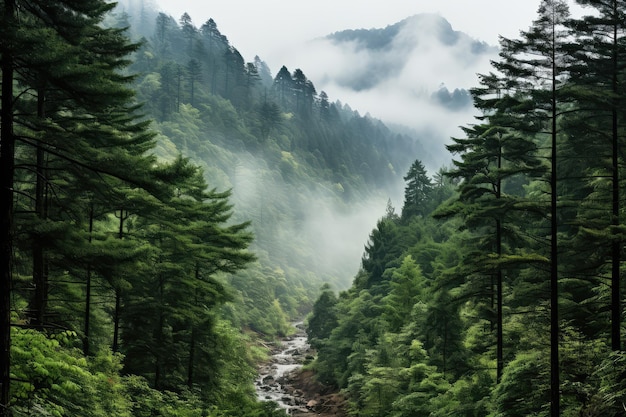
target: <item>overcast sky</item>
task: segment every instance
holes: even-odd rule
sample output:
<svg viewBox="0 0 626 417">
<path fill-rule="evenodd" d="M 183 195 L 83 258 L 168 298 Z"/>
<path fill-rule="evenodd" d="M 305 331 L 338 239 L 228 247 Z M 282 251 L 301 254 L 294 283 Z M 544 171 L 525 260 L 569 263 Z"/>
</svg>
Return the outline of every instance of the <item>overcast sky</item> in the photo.
<svg viewBox="0 0 626 417">
<path fill-rule="evenodd" d="M 251 61 L 256 54 L 268 62 L 271 68 L 281 65 L 281 50 L 314 38 L 345 29 L 382 28 L 419 13 L 438 13 L 447 19 L 455 29 L 492 44 L 496 44 L 499 33 L 508 37 L 516 37 L 520 29 L 527 29 L 535 16 L 540 0 L 334 0 L 303 1 L 299 0 L 212 0 L 208 1 L 190 0 L 156 0 L 162 10 L 178 19 L 184 12 L 188 12 L 197 27 L 210 18 L 215 20 L 220 30 L 240 52 L 246 60 Z"/>
</svg>

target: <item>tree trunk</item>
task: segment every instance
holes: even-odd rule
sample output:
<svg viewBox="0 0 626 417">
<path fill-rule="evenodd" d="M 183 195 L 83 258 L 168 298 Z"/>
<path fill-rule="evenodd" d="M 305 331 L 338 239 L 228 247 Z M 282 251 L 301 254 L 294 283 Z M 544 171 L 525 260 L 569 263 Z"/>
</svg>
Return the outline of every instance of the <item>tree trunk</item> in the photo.
<svg viewBox="0 0 626 417">
<path fill-rule="evenodd" d="M 86 276 L 86 287 L 85 304 L 84 327 L 83 350 L 84 355 L 88 357 L 90 350 L 90 342 L 89 338 L 90 330 L 91 302 L 91 266 L 90 263 L 87 267 Z M 90 204 L 89 219 L 89 235 L 88 240 L 90 245 L 92 241 L 93 223 L 93 219 L 94 215 L 93 204 Z"/>
<path fill-rule="evenodd" d="M 503 304 L 503 277 L 501 265 L 499 263 L 498 267 L 496 281 L 496 319 L 497 323 L 496 348 L 496 358 L 497 368 L 496 379 L 497 383 L 500 383 L 502 377 L 504 365 L 503 354 L 503 316 L 502 312 Z M 500 178 L 502 166 L 502 145 L 500 141 L 500 145 L 498 148 L 498 159 L 497 163 L 498 169 L 498 179 L 496 185 L 496 199 L 500 199 L 502 194 L 501 190 L 502 184 Z M 496 222 L 496 253 L 499 259 L 502 255 L 502 223 L 499 218 Z"/>
<path fill-rule="evenodd" d="M 551 136 L 551 161 L 550 184 L 551 191 L 550 214 L 551 243 L 550 256 L 550 337 L 551 389 L 551 417 L 559 417 L 560 413 L 560 390 L 559 339 L 560 332 L 559 325 L 558 250 L 558 242 L 557 195 L 557 107 L 556 50 L 556 39 L 555 28 L 553 27 L 552 69 Z"/>
<path fill-rule="evenodd" d="M 11 307 L 10 303 L 11 297 L 12 266 L 13 197 L 15 138 L 13 132 L 13 58 L 10 44 L 10 40 L 3 39 L 0 43 L 2 60 L 0 66 L 2 73 L 2 88 L 0 118 L 0 269 L 0 411 L 0 416 L 10 416 L 9 404 L 10 394 L 9 389 L 10 383 Z M 2 18 L 0 22 L 5 28 L 14 26 L 15 8 L 14 0 L 5 0 Z"/>
<path fill-rule="evenodd" d="M 122 290 L 119 284 L 115 289 L 115 300 L 114 323 L 114 332 L 112 350 L 116 353 L 119 349 L 119 330 L 120 326 L 121 306 Z M 122 207 L 120 210 L 119 223 L 118 238 L 123 240 L 123 232 L 124 222 L 128 217 L 128 212 Z"/>
<path fill-rule="evenodd" d="M 119 334 L 120 320 L 121 298 L 121 289 L 117 288 L 115 291 L 115 300 L 114 323 L 114 330 L 112 348 L 113 352 L 119 352 Z"/>
<path fill-rule="evenodd" d="M 619 71 L 619 49 L 618 26 L 617 21 L 613 27 L 612 82 L 612 90 L 616 98 L 613 99 L 612 118 L 612 225 L 617 229 L 620 223 L 619 157 L 619 132 L 618 127 L 619 85 L 618 75 Z M 620 284 L 621 280 L 620 275 L 621 251 L 622 242 L 614 238 L 612 242 L 612 252 L 611 303 L 611 344 L 612 350 L 617 351 L 621 350 L 621 288 Z M 613 1 L 613 16 L 615 19 L 618 15 L 618 1 Z"/>
<path fill-rule="evenodd" d="M 36 327 L 43 327 L 45 320 L 45 314 L 47 307 L 48 289 L 46 261 L 45 258 L 45 251 L 42 239 L 35 237 L 32 243 L 32 247 L 33 267 L 32 276 L 34 288 L 34 293 L 31 298 L 29 309 L 29 315 L 31 319 L 31 324 Z M 40 222 L 46 219 L 46 186 L 47 176 L 45 170 L 45 151 L 42 145 L 38 142 L 36 148 L 36 175 L 35 198 L 35 213 Z M 45 116 L 45 81 L 40 79 L 37 95 L 37 117 L 42 120 Z"/>
</svg>

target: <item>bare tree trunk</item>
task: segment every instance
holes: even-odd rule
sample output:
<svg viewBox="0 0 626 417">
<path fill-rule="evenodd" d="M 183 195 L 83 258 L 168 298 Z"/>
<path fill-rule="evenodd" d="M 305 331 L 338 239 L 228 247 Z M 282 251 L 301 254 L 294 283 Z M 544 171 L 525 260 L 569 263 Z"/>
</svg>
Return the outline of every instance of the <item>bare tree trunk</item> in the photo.
<svg viewBox="0 0 626 417">
<path fill-rule="evenodd" d="M 617 229 L 620 223 L 619 154 L 619 124 L 618 116 L 619 98 L 619 82 L 618 78 L 619 68 L 619 49 L 618 26 L 617 21 L 613 25 L 612 90 L 616 97 L 613 101 L 612 116 L 612 225 Z M 617 351 L 621 350 L 621 270 L 620 266 L 621 262 L 621 250 L 622 242 L 614 238 L 612 242 L 612 254 L 611 303 L 611 344 L 612 350 Z M 618 15 L 618 1 L 613 1 L 613 16 L 615 19 Z"/>
<path fill-rule="evenodd" d="M 85 305 L 84 324 L 84 328 L 83 351 L 85 356 L 88 356 L 90 352 L 90 342 L 89 337 L 90 333 L 91 299 L 91 291 L 92 287 L 91 278 L 91 264 L 87 265 L 86 278 L 86 286 Z M 94 214 L 93 203 L 90 204 L 89 219 L 89 236 L 88 240 L 91 245 L 92 240 L 93 226 L 93 222 Z"/>
<path fill-rule="evenodd" d="M 9 416 L 10 380 L 11 314 L 10 310 L 12 271 L 12 267 L 13 197 L 15 139 L 13 131 L 13 58 L 9 39 L 3 39 L 0 48 L 2 59 L 0 66 L 2 73 L 2 89 L 0 119 L 0 266 L 1 270 L 0 275 L 0 417 Z M 5 28 L 14 26 L 15 10 L 14 0 L 5 0 L 3 14 L 0 22 Z"/>
<path fill-rule="evenodd" d="M 557 109 L 556 48 L 555 29 L 553 26 L 552 71 L 552 100 L 551 105 L 552 109 L 551 120 L 551 162 L 550 185 L 551 191 L 550 216 L 551 222 L 550 227 L 551 231 L 550 270 L 550 334 L 551 392 L 551 417 L 560 417 L 560 378 L 559 345 L 560 332 L 559 325 L 559 290 L 558 267 L 558 248 L 557 189 L 558 180 L 557 175 Z"/>
<path fill-rule="evenodd" d="M 41 239 L 35 238 L 32 243 L 32 249 L 33 265 L 32 278 L 34 286 L 34 293 L 30 300 L 29 315 L 31 319 L 31 324 L 36 327 L 40 327 L 44 325 L 48 294 L 48 282 L 45 252 Z M 45 150 L 41 144 L 37 142 L 36 153 L 36 177 L 35 200 L 35 213 L 39 220 L 44 220 L 46 217 L 46 181 L 47 181 L 45 169 Z M 40 80 L 37 93 L 37 117 L 42 120 L 45 116 L 45 80 Z"/>
</svg>

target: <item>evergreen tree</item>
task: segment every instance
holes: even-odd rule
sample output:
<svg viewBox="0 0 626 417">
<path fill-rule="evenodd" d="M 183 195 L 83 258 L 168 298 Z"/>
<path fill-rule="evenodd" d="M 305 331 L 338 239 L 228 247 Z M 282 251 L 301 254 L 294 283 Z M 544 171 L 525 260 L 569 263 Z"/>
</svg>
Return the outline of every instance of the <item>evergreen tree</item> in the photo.
<svg viewBox="0 0 626 417">
<path fill-rule="evenodd" d="M 3 1 L 2 15 L 0 21 L 2 29 L 0 29 L 3 40 L 0 44 L 2 81 L 2 89 L 0 115 L 0 218 L 0 285 L 0 416 L 10 416 L 10 387 L 11 309 L 11 296 L 13 269 L 13 249 L 12 245 L 14 228 L 13 205 L 13 193 L 15 161 L 15 141 L 13 116 L 14 112 L 13 103 L 14 63 L 17 50 L 14 35 L 17 31 L 17 20 L 14 0 Z"/>
<path fill-rule="evenodd" d="M 329 338 L 333 329 L 337 326 L 337 320 L 335 308 L 338 301 L 336 296 L 327 283 L 321 289 L 321 294 L 314 304 L 311 314 L 308 319 L 307 324 L 307 332 L 309 343 L 315 348 L 319 348 L 325 339 Z"/>
<path fill-rule="evenodd" d="M 63 258 L 69 248 L 60 245 L 72 228 L 68 218 L 49 219 L 50 215 L 82 212 L 79 200 L 61 209 L 59 202 L 70 203 L 64 194 L 53 203 L 45 195 L 51 185 L 67 186 L 66 191 L 95 173 L 123 177 L 137 172 L 142 165 L 137 158 L 127 165 L 125 160 L 113 168 L 104 163 L 105 156 L 99 148 L 126 143 L 139 147 L 150 141 L 150 135 L 144 135 L 146 124 L 135 122 L 134 109 L 129 103 L 133 93 L 126 86 L 132 78 L 120 72 L 128 64 L 127 55 L 137 47 L 129 43 L 120 29 L 105 29 L 98 25 L 113 6 L 97 0 L 69 5 L 54 2 L 19 4 L 21 14 L 16 14 L 17 2 L 4 3 L 4 19 L 8 42 L 3 44 L 2 160 L 7 169 L 2 178 L 9 184 L 5 190 L 32 192 L 34 209 L 25 212 L 35 214 L 33 220 L 41 226 L 53 219 L 65 232 L 57 239 L 54 256 Z M 32 276 L 37 290 L 31 300 L 31 316 L 35 325 L 44 325 L 47 306 L 49 272 L 45 252 L 53 249 L 34 242 L 42 227 L 34 229 L 30 244 L 20 240 L 3 237 L 3 243 L 14 250 L 24 243 L 32 249 L 33 261 Z M 28 174 L 14 172 L 15 166 L 34 166 L 37 174 L 33 181 L 17 185 L 14 178 L 28 179 Z M 6 200 L 6 210 L 15 211 L 13 204 L 17 196 L 13 195 Z M 17 219 L 12 212 L 7 221 L 24 222 L 24 218 Z M 14 125 L 19 127 L 19 143 L 14 135 Z M 57 171 L 48 166 L 50 159 L 55 161 Z M 25 95 L 21 92 L 30 89 L 37 95 Z M 15 228 L 15 224 L 8 224 L 7 233 Z M 10 279 L 12 273 L 7 269 L 5 278 Z M 9 352 L 8 338 L 3 351 Z M 3 382 L 3 393 L 9 382 Z M 8 88 L 13 84 L 17 91 Z M 14 152 L 19 145 L 21 152 Z"/>
<path fill-rule="evenodd" d="M 433 185 L 431 180 L 428 176 L 425 168 L 420 160 L 415 160 L 409 169 L 405 177 L 406 185 L 404 195 L 404 204 L 402 210 L 402 218 L 406 221 L 412 217 L 417 216 L 425 216 L 429 214 L 432 209 L 429 205 L 432 192 L 433 192 Z"/>
<path fill-rule="evenodd" d="M 566 71 L 565 48 L 569 34 L 565 29 L 564 25 L 569 17 L 569 10 L 566 2 L 553 0 L 543 0 L 539 8 L 538 18 L 527 32 L 523 32 L 521 40 L 503 40 L 501 54 L 503 61 L 495 66 L 514 82 L 521 81 L 516 88 L 533 89 L 529 92 L 534 102 L 534 109 L 549 138 L 550 150 L 550 168 L 548 181 L 550 189 L 550 250 L 549 254 L 550 266 L 550 281 L 551 375 L 551 416 L 560 416 L 559 349 L 560 332 L 559 307 L 559 247 L 558 242 L 559 214 L 557 205 L 559 200 L 557 161 L 558 118 L 563 107 L 561 89 Z"/>
<path fill-rule="evenodd" d="M 260 134 L 263 141 L 267 140 L 269 135 L 273 129 L 277 127 L 280 123 L 282 118 L 280 109 L 276 103 L 267 101 L 259 105 L 258 111 L 260 126 Z"/>
<path fill-rule="evenodd" d="M 611 309 L 611 347 L 616 351 L 621 349 L 621 286 L 622 230 L 621 162 L 621 151 L 625 112 L 622 88 L 623 79 L 622 75 L 626 66 L 626 54 L 623 45 L 626 29 L 624 22 L 624 8 L 620 1 L 605 0 L 601 1 L 578 1 L 583 5 L 593 7 L 597 13 L 572 22 L 571 26 L 576 35 L 576 44 L 570 53 L 578 59 L 569 73 L 578 109 L 576 117 L 568 118 L 566 128 L 575 143 L 572 147 L 573 163 L 579 171 L 583 166 L 588 180 L 578 187 L 588 194 L 580 198 L 585 201 L 579 214 L 581 244 L 577 245 L 577 250 L 589 250 L 594 247 L 594 254 L 589 254 L 588 259 L 608 258 L 610 267 Z M 593 210 L 604 210 L 604 205 L 595 202 L 611 200 L 611 219 L 604 219 L 596 215 L 587 215 Z M 590 276 L 604 274 L 601 262 L 585 269 L 586 276 L 582 279 L 594 281 Z M 604 157 L 591 159 L 586 156 L 591 152 Z M 608 184 L 599 178 L 611 178 Z"/>
<path fill-rule="evenodd" d="M 375 286 L 379 294 L 383 294 L 387 292 L 388 288 L 383 278 L 385 270 L 397 259 L 403 249 L 399 240 L 399 231 L 397 223 L 393 219 L 383 218 L 377 222 L 377 226 L 371 233 L 362 258 L 362 265 L 363 269 L 367 274 L 367 279 L 363 281 L 356 279 L 354 284 L 361 289 L 371 288 Z"/>
<path fill-rule="evenodd" d="M 157 49 L 161 54 L 165 54 L 169 49 L 169 32 L 172 26 L 175 26 L 175 21 L 172 25 L 172 18 L 163 13 L 159 13 L 156 19 L 155 34 L 155 42 Z"/>
<path fill-rule="evenodd" d="M 447 146 L 450 151 L 461 155 L 463 161 L 454 161 L 455 168 L 446 175 L 460 180 L 458 202 L 453 202 L 450 207 L 439 209 L 438 217 L 456 213 L 464 217 L 463 225 L 473 231 L 467 246 L 473 248 L 464 258 L 458 273 L 467 276 L 467 291 L 487 297 L 486 303 L 488 314 L 485 318 L 490 321 L 496 330 L 497 382 L 501 378 L 504 365 L 503 301 L 504 271 L 507 264 L 512 266 L 521 262 L 532 262 L 537 260 L 521 254 L 528 242 L 520 233 L 520 218 L 527 222 L 532 219 L 528 216 L 529 211 L 541 212 L 541 207 L 536 207 L 526 198 L 516 182 L 540 177 L 544 170 L 531 135 L 533 131 L 519 131 L 520 127 L 525 125 L 525 115 L 511 113 L 510 109 L 523 103 L 524 97 L 518 93 L 508 94 L 505 88 L 506 82 L 491 74 L 481 76 L 481 86 L 472 90 L 476 105 L 485 115 L 478 118 L 484 123 L 464 128 L 467 139 L 453 139 L 454 144 Z"/>
<path fill-rule="evenodd" d="M 197 348 L 214 336 L 211 330 L 215 321 L 212 315 L 213 309 L 228 299 L 223 285 L 214 276 L 219 273 L 233 273 L 252 260 L 252 255 L 244 251 L 252 238 L 245 230 L 247 223 L 223 226 L 230 216 L 227 193 L 207 191 L 202 172 L 180 157 L 170 165 L 160 167 L 155 173 L 168 187 L 167 205 L 169 213 L 153 219 L 147 218 L 139 223 L 153 247 L 154 265 L 143 274 L 137 274 L 136 281 L 131 281 L 134 290 L 124 297 L 122 349 L 125 353 L 127 369 L 150 379 L 156 388 L 178 390 L 184 385 L 194 385 L 194 381 L 208 377 L 216 368 L 199 372 L 200 354 Z M 146 357 L 146 346 L 150 347 L 151 357 Z M 203 389 L 210 390 L 209 386 L 204 385 Z M 153 319 L 147 323 L 147 316 Z"/>
<path fill-rule="evenodd" d="M 289 101 L 290 93 L 294 82 L 290 73 L 288 69 L 283 65 L 277 74 L 274 79 L 273 88 L 275 89 L 278 99 L 279 103 L 283 108 L 287 108 Z"/>
<path fill-rule="evenodd" d="M 201 66 L 199 62 L 195 59 L 191 59 L 187 64 L 186 73 L 190 91 L 190 104 L 194 107 L 195 99 L 195 95 L 196 87 L 199 81 L 201 81 Z"/>
<path fill-rule="evenodd" d="M 190 56 L 192 55 L 193 47 L 193 42 L 195 38 L 197 30 L 193 24 L 191 18 L 189 14 L 185 12 L 181 17 L 179 21 L 183 36 L 186 40 L 187 44 L 187 55 Z"/>
</svg>

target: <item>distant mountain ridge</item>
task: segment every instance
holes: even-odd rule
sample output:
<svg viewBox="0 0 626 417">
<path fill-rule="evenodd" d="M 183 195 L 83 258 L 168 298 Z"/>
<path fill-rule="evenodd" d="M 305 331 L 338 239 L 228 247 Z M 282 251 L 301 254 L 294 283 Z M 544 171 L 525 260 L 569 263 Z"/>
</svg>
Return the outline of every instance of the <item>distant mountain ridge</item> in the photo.
<svg viewBox="0 0 626 417">
<path fill-rule="evenodd" d="M 445 45 L 452 46 L 457 44 L 462 40 L 471 40 L 472 52 L 476 54 L 483 53 L 493 48 L 486 43 L 472 38 L 467 34 L 459 31 L 455 31 L 449 21 L 437 14 L 425 13 L 414 15 L 394 24 L 389 25 L 384 28 L 358 29 L 349 29 L 340 31 L 327 35 L 326 38 L 337 44 L 345 42 L 356 42 L 359 47 L 373 50 L 385 48 L 390 45 L 403 30 L 407 28 L 413 28 L 426 27 Z"/>
<path fill-rule="evenodd" d="M 437 47 L 452 53 L 462 66 L 466 66 L 488 54 L 492 54 L 498 49 L 463 32 L 456 31 L 446 19 L 436 14 L 425 13 L 411 16 L 401 21 L 383 28 L 359 29 L 349 29 L 336 32 L 328 35 L 323 38 L 337 48 L 346 49 L 351 52 L 360 54 L 365 57 L 360 64 L 361 69 L 339 77 L 335 80 L 339 85 L 358 91 L 371 89 L 387 80 L 399 75 L 414 56 L 422 49 Z"/>
</svg>

